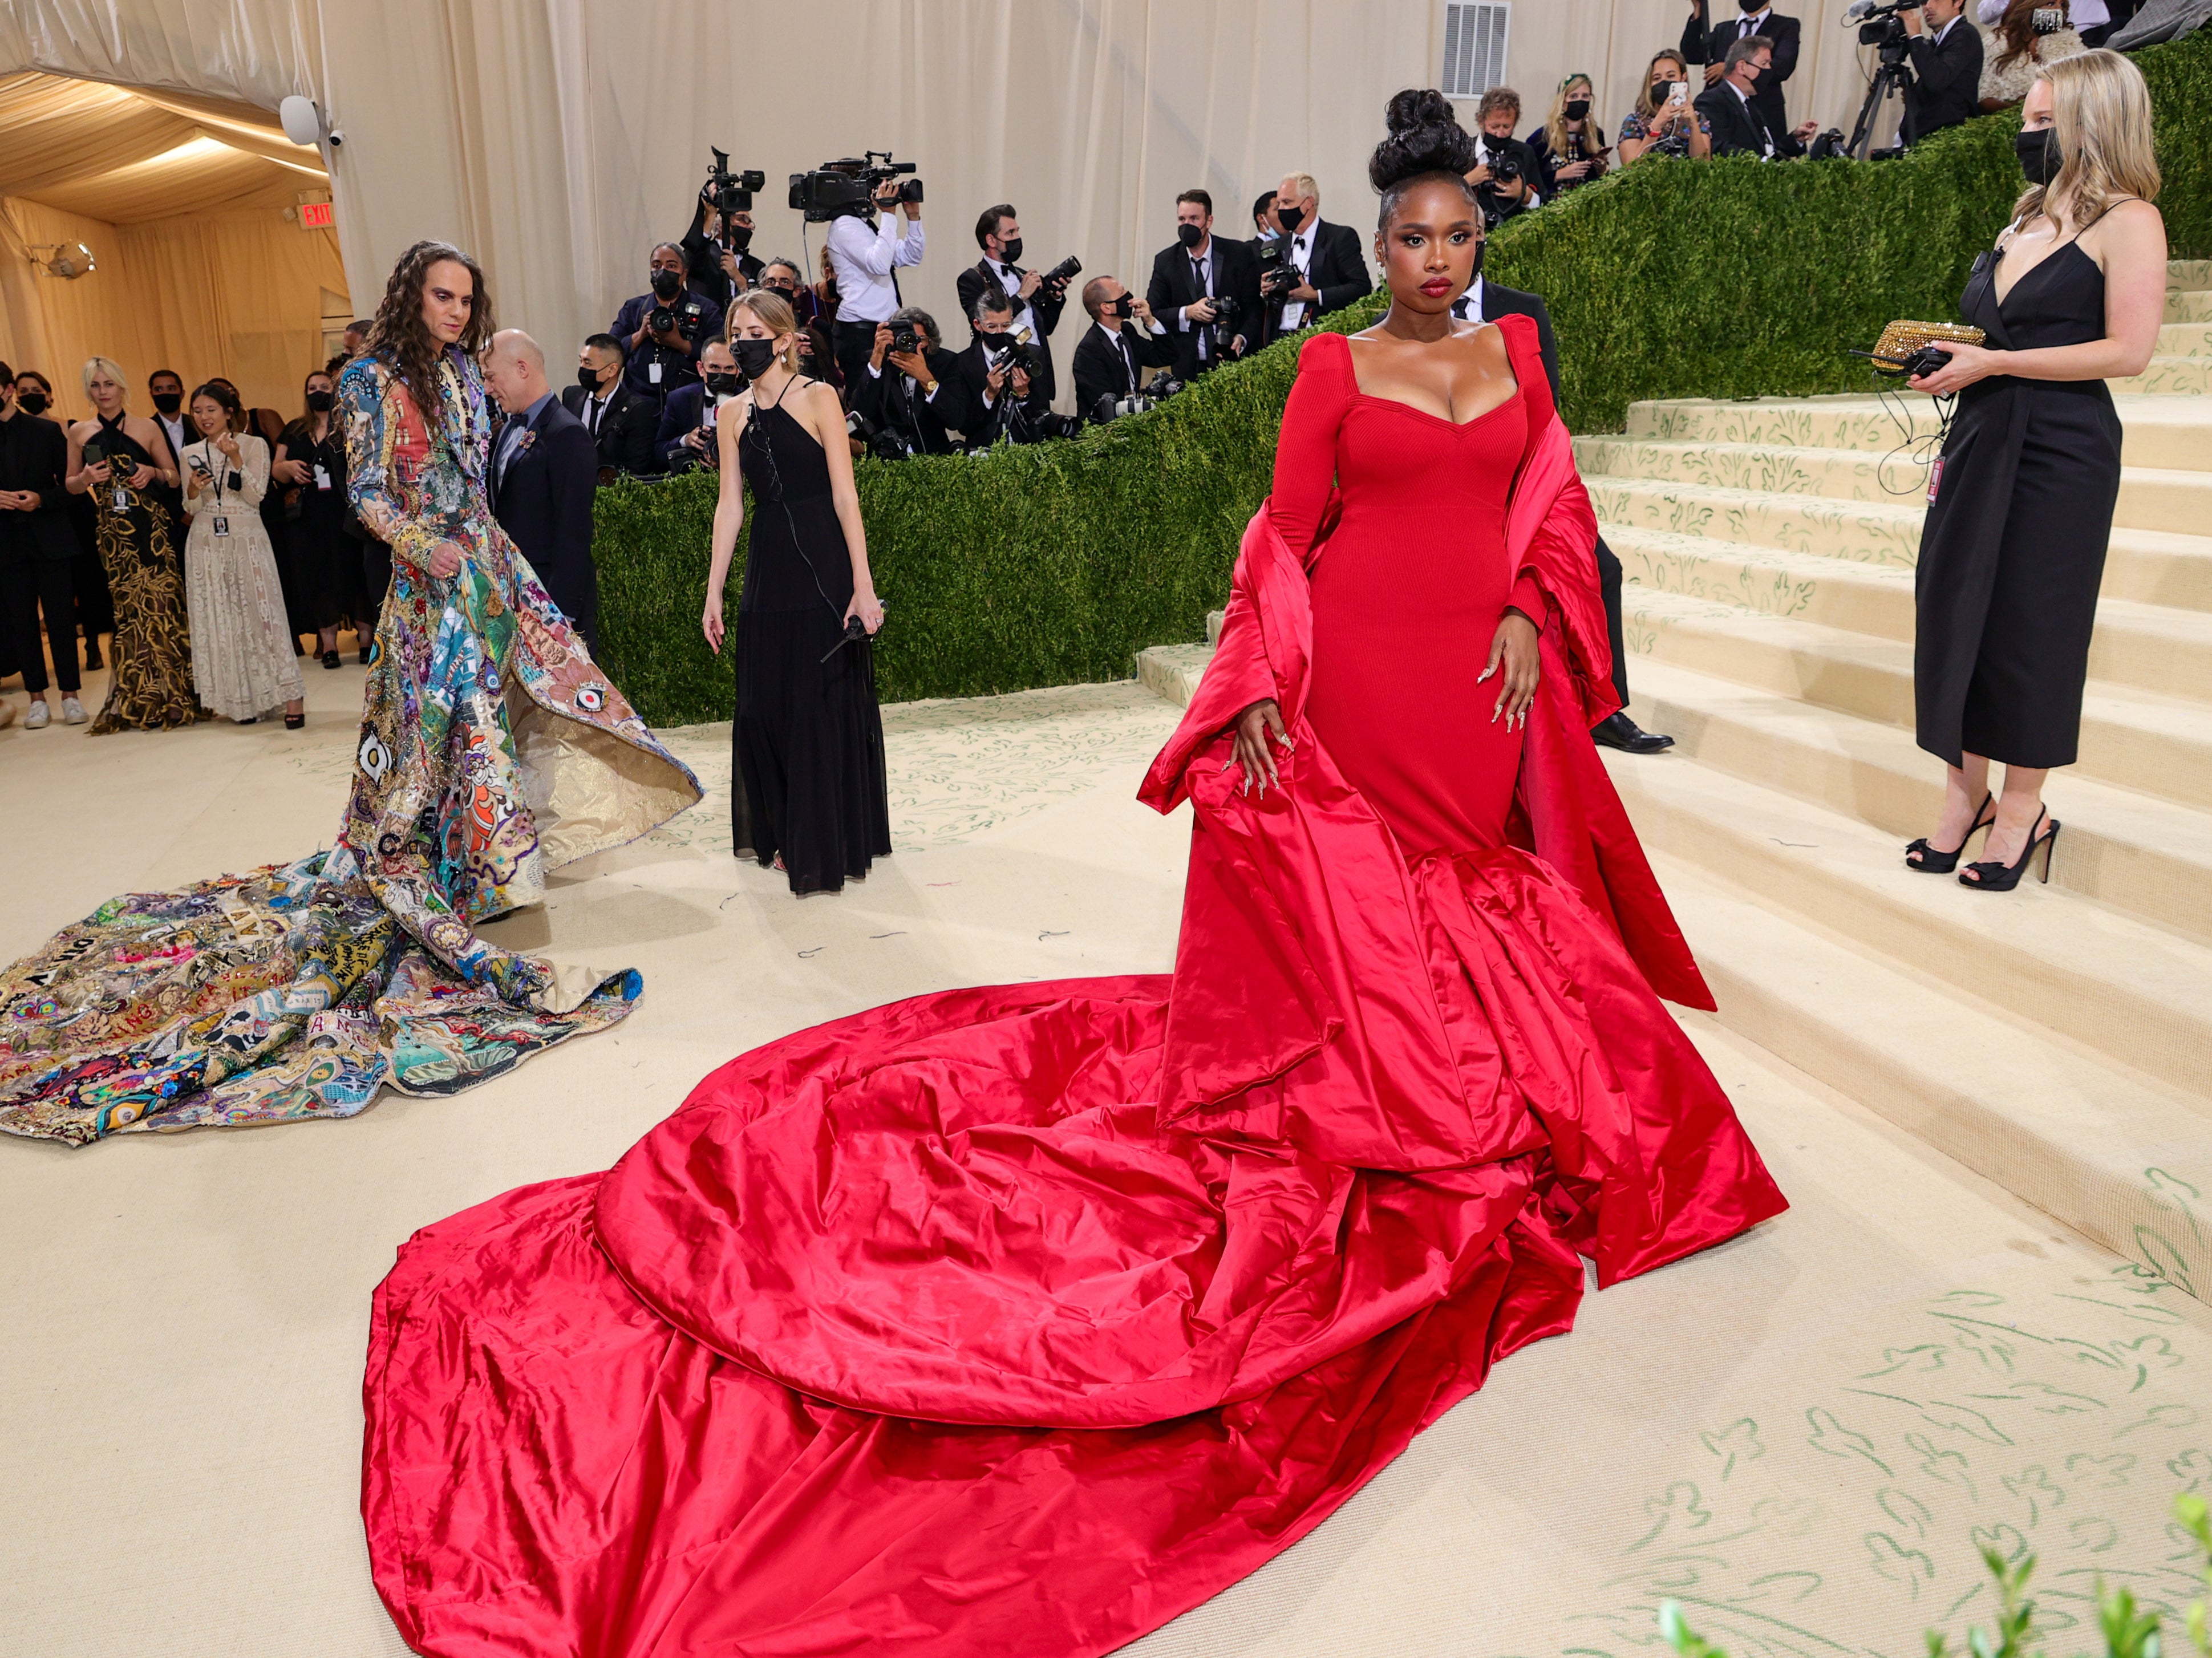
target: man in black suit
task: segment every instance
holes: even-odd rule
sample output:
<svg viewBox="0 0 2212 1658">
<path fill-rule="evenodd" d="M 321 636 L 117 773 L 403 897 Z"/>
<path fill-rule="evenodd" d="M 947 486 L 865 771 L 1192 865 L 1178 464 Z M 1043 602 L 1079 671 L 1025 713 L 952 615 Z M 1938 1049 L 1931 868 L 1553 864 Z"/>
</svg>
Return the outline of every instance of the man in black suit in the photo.
<svg viewBox="0 0 2212 1658">
<path fill-rule="evenodd" d="M 1319 219 L 1318 185 L 1310 173 L 1287 174 L 1278 187 L 1274 213 L 1287 240 L 1288 267 L 1296 273 L 1296 280 L 1283 276 L 1267 296 L 1268 337 L 1293 331 L 1372 291 L 1373 284 L 1358 234 L 1350 226 L 1328 223 Z"/>
<path fill-rule="evenodd" d="M 1153 314 L 1147 301 L 1133 295 L 1115 277 L 1099 276 L 1085 285 L 1081 302 L 1094 325 L 1078 343 L 1073 360 L 1078 415 L 1086 421 L 1095 418 L 1101 399 L 1130 395 L 1140 389 L 1143 367 L 1166 367 L 1175 361 L 1176 343 Z"/>
<path fill-rule="evenodd" d="M 997 287 L 1015 298 L 1016 308 L 1013 331 L 1035 346 L 1041 363 L 1043 397 L 1048 404 L 1058 389 L 1048 339 L 1062 315 L 1066 298 L 1066 283 L 1044 284 L 1036 273 L 1018 265 L 1024 243 L 1018 216 L 1012 205 L 1002 203 L 985 210 L 976 222 L 975 235 L 982 257 L 975 265 L 960 272 L 955 282 L 963 314 L 973 319 L 978 299 L 988 287 Z"/>
<path fill-rule="evenodd" d="M 1022 355 L 1024 347 L 1015 332 L 1016 298 L 994 284 L 981 290 L 969 319 L 975 334 L 969 347 L 957 357 L 969 423 L 963 431 L 971 446 L 993 445 L 1003 435 L 1018 443 L 1037 441 L 1047 434 L 1044 418 L 1052 413 L 1039 376 L 1030 373 Z"/>
<path fill-rule="evenodd" d="M 1756 101 L 1756 82 L 1771 61 L 1772 46 L 1764 37 L 1751 36 L 1728 47 L 1720 81 L 1697 97 L 1693 106 L 1709 123 L 1713 156 L 1740 153 L 1759 155 L 1770 160 L 1803 155 L 1806 142 L 1818 131 L 1818 123 L 1808 119 L 1793 133 L 1770 125 L 1763 107 Z"/>
<path fill-rule="evenodd" d="M 714 470 L 720 465 L 716 428 L 719 417 L 709 419 L 709 410 L 719 410 L 719 398 L 738 394 L 744 384 L 729 344 L 720 340 L 709 343 L 700 354 L 702 382 L 678 387 L 666 400 L 653 440 L 654 452 L 663 471 L 678 474 L 701 466 Z"/>
<path fill-rule="evenodd" d="M 641 475 L 659 470 L 654 440 L 661 413 L 653 398 L 635 390 L 624 374 L 623 347 L 612 335 L 595 334 L 588 337 L 580 352 L 577 383 L 562 390 L 562 406 L 581 422 L 594 441 L 599 471 Z M 675 389 L 696 391 L 696 379 Z"/>
<path fill-rule="evenodd" d="M 871 427 L 891 434 L 910 453 L 953 453 L 964 446 L 951 433 L 966 431 L 970 416 L 957 357 L 942 348 L 940 332 L 929 313 L 907 306 L 878 325 L 871 353 L 858 375 L 852 406 Z M 915 338 L 915 349 L 905 353 L 894 349 L 896 332 L 911 328 Z"/>
<path fill-rule="evenodd" d="M 544 354 L 535 341 L 518 329 L 495 333 L 485 357 L 484 380 L 507 415 L 493 440 L 489 478 L 492 513 L 526 559 L 546 592 L 575 626 L 589 650 L 596 655 L 597 580 L 592 554 L 593 501 L 598 460 L 592 438 L 581 422 L 556 400 L 546 377 Z"/>
<path fill-rule="evenodd" d="M 1915 80 L 1905 88 L 1902 137 L 1907 145 L 1944 128 L 1962 124 L 1977 113 L 1984 50 L 1981 35 L 1972 23 L 1961 16 L 1965 0 L 1926 0 L 1924 30 L 1921 8 L 1900 14 L 1908 33 L 1907 46 Z"/>
<path fill-rule="evenodd" d="M 1177 196 L 1177 243 L 1157 254 L 1146 292 L 1147 306 L 1165 323 L 1176 347 L 1175 374 L 1188 382 L 1221 361 L 1243 356 L 1249 343 L 1257 340 L 1261 325 L 1259 270 L 1256 258 L 1246 245 L 1212 235 L 1213 206 L 1208 191 L 1193 187 Z M 1224 301 L 1233 307 L 1224 343 L 1216 325 Z"/>
<path fill-rule="evenodd" d="M 1751 90 L 1760 106 L 1768 131 L 1779 135 L 1790 130 L 1783 88 L 1794 73 L 1800 55 L 1801 26 L 1799 20 L 1774 12 L 1768 0 L 1739 0 L 1740 15 L 1708 26 L 1705 0 L 1690 0 L 1690 15 L 1680 41 L 1681 54 L 1689 64 L 1705 64 L 1706 88 L 1716 88 L 1724 71 L 1728 50 L 1741 39 L 1759 36 L 1773 43 L 1772 63 Z"/>
<path fill-rule="evenodd" d="M 78 550 L 66 489 L 67 439 L 60 425 L 23 411 L 17 406 L 13 370 L 0 363 L 0 623 L 5 623 L 0 656 L 12 655 L 33 702 L 27 730 L 49 725 L 46 658 L 50 648 L 65 724 L 82 725 L 88 720 L 78 696 L 81 683 L 76 643 L 76 605 L 70 565 Z"/>
<path fill-rule="evenodd" d="M 1619 560 L 1600 535 L 1593 550 L 1607 619 L 1613 658 L 1612 682 L 1623 707 L 1593 727 L 1592 736 L 1598 743 L 1631 754 L 1651 754 L 1673 746 L 1672 736 L 1644 732 L 1625 711 L 1629 699 L 1622 604 L 1623 570 Z M 1537 295 L 1504 287 L 1485 280 L 1479 252 L 1474 283 L 1453 306 L 1454 317 L 1492 321 L 1508 313 L 1529 317 L 1536 323 L 1541 359 L 1556 404 L 1561 391 L 1556 342 L 1546 305 Z"/>
</svg>

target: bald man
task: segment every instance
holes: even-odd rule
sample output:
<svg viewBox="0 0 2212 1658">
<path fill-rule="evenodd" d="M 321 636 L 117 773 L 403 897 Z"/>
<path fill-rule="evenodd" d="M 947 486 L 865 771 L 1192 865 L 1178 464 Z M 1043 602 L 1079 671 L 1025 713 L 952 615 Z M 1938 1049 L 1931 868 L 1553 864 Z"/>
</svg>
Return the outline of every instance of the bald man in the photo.
<svg viewBox="0 0 2212 1658">
<path fill-rule="evenodd" d="M 507 415 L 493 441 L 488 483 L 494 516 L 519 549 L 551 598 L 575 625 L 590 651 L 596 654 L 597 582 L 592 552 L 593 497 L 598 482 L 598 449 L 588 430 L 556 399 L 547 377 L 544 351 L 526 332 L 510 329 L 495 333 L 483 359 L 484 381 Z"/>
</svg>

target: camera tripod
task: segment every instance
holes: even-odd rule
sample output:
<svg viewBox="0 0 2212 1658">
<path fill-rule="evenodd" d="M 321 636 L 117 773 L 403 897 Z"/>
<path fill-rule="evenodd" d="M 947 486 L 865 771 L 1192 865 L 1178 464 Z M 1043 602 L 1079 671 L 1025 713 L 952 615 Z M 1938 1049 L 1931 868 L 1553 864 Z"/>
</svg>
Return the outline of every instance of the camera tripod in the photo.
<svg viewBox="0 0 2212 1658">
<path fill-rule="evenodd" d="M 1842 154 L 1862 161 L 1868 158 L 1876 123 L 1884 105 L 1892 96 L 1902 100 L 1905 88 L 1911 84 L 1914 78 L 1901 52 L 1893 58 L 1891 48 L 1885 46 L 1870 81 L 1850 137 Z"/>
</svg>

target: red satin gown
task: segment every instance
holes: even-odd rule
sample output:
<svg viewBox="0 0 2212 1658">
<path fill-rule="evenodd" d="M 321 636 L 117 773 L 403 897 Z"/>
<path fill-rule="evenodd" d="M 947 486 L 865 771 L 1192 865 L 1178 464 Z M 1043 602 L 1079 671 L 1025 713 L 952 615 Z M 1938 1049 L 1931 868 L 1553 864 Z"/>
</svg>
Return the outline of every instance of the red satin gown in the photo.
<svg viewBox="0 0 2212 1658">
<path fill-rule="evenodd" d="M 364 1512 L 376 1584 L 410 1645 L 431 1654 L 1044 1658 L 1108 1652 L 1221 1590 L 1312 1529 L 1516 1346 L 1570 1327 L 1590 1255 L 1604 1284 L 1731 1236 L 1784 1206 L 1717 1085 L 1651 990 L 1704 994 L 1589 747 L 1587 708 L 1607 694 L 1587 513 L 1528 331 L 1510 329 L 1519 396 L 1465 428 L 1356 395 L 1341 339 L 1310 343 L 1285 422 L 1273 504 L 1248 534 L 1221 653 L 1144 793 L 1158 806 L 1193 800 L 1194 839 L 1176 974 L 948 991 L 802 1031 L 725 1066 L 610 1171 L 515 1191 L 418 1233 L 377 1294 L 365 1391 Z M 1543 617 L 1547 683 L 1525 741 L 1485 718 L 1495 686 L 1472 683 L 1508 599 Z M 1264 803 L 1236 790 L 1224 727 L 1257 693 L 1279 698 L 1301 746 Z M 1305 574 L 1336 477 L 1342 513 Z"/>
</svg>

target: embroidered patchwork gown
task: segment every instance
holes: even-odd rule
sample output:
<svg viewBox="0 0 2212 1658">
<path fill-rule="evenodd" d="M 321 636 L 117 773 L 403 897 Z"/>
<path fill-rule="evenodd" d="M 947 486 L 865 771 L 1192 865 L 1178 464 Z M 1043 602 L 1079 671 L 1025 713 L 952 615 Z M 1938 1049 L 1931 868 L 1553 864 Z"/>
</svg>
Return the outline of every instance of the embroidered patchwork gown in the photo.
<svg viewBox="0 0 2212 1658">
<path fill-rule="evenodd" d="M 393 575 L 369 670 L 353 782 L 334 847 L 292 864 L 113 900 L 0 975 L 0 1130 L 81 1144 L 115 1132 L 354 1114 L 386 1085 L 415 1095 L 449 1094 L 502 1072 L 546 1046 L 621 1019 L 641 987 L 636 973 L 564 968 L 499 949 L 475 932 L 478 922 L 540 900 L 551 869 L 635 838 L 698 800 L 696 779 L 663 749 L 597 665 L 489 513 L 484 485 L 491 423 L 476 367 L 457 350 L 441 362 L 437 406 L 425 413 L 388 364 L 358 359 L 343 374 L 339 393 L 354 508 L 393 551 Z M 433 550 L 449 541 L 461 550 L 461 568 L 449 580 L 429 574 Z"/>
</svg>

